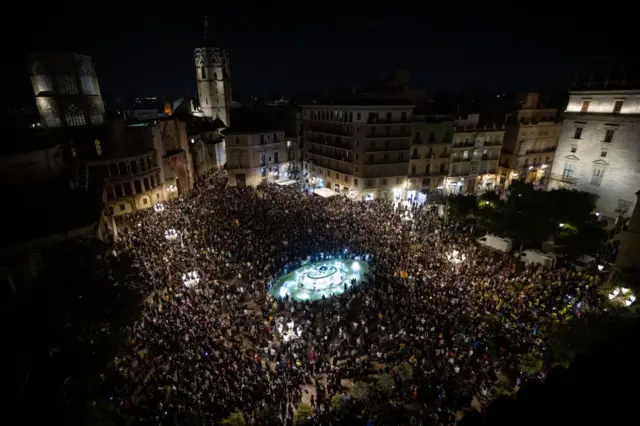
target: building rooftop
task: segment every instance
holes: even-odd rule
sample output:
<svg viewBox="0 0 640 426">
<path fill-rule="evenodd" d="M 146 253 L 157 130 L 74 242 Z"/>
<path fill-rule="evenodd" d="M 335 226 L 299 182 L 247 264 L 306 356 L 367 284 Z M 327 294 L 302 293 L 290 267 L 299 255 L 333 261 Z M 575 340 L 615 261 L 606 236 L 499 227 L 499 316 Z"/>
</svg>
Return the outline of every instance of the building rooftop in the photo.
<svg viewBox="0 0 640 426">
<path fill-rule="evenodd" d="M 356 106 L 367 107 L 390 106 L 404 106 L 412 109 L 416 104 L 408 100 L 399 98 L 361 97 L 351 97 L 349 98 L 323 99 L 311 104 L 302 105 L 303 107 L 326 106 Z"/>
</svg>

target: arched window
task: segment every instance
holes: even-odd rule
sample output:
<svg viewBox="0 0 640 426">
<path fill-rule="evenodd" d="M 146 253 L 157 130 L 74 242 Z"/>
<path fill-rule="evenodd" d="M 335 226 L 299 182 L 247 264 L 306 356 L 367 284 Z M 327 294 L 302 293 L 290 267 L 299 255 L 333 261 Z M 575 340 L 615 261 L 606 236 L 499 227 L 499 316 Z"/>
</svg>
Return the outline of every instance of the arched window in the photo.
<svg viewBox="0 0 640 426">
<path fill-rule="evenodd" d="M 68 126 L 71 127 L 82 126 L 86 124 L 84 114 L 76 106 L 71 104 L 65 114 L 65 119 Z"/>
<path fill-rule="evenodd" d="M 97 138 L 95 141 L 95 146 L 97 155 L 100 156 L 102 155 L 102 150 L 100 141 Z"/>
<path fill-rule="evenodd" d="M 204 65 L 200 67 L 201 80 L 202 79 L 206 79 L 206 70 Z"/>
<path fill-rule="evenodd" d="M 219 80 L 217 79 L 217 75 L 214 71 L 213 78 L 213 80 L 215 81 Z"/>
</svg>

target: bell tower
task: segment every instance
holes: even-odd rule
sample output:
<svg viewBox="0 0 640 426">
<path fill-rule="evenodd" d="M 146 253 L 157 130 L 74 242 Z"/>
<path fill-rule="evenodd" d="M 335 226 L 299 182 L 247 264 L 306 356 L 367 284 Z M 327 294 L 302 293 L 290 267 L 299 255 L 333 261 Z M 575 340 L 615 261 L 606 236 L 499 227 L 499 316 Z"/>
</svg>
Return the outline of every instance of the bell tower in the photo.
<svg viewBox="0 0 640 426">
<path fill-rule="evenodd" d="M 205 16 L 204 25 L 204 42 L 202 47 L 195 49 L 194 54 L 198 91 L 199 107 L 203 115 L 212 119 L 219 118 L 228 128 L 230 125 L 229 113 L 231 106 L 232 99 L 231 90 L 231 82 L 229 58 L 226 51 L 219 47 L 215 47 L 211 40 L 208 22 L 208 18 Z"/>
</svg>

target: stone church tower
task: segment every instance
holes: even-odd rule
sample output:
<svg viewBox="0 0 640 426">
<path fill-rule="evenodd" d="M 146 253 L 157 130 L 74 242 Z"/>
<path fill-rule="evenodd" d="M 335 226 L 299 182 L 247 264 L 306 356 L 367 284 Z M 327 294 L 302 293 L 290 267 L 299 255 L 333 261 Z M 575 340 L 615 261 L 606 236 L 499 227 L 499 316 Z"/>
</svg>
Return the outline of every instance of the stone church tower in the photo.
<svg viewBox="0 0 640 426">
<path fill-rule="evenodd" d="M 229 115 L 232 101 L 230 68 L 229 59 L 226 51 L 219 47 L 213 47 L 210 37 L 207 18 L 205 18 L 204 39 L 204 47 L 196 48 L 194 52 L 197 79 L 199 106 L 202 115 L 213 119 L 218 118 L 228 127 L 230 126 Z"/>
</svg>

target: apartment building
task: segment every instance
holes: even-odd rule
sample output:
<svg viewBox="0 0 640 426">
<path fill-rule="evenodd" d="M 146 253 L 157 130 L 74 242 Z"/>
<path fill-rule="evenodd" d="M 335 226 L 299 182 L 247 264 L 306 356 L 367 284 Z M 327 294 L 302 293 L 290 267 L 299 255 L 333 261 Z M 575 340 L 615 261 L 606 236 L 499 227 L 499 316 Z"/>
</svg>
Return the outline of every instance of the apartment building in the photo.
<svg viewBox="0 0 640 426">
<path fill-rule="evenodd" d="M 364 98 L 360 99 L 306 105 L 302 105 L 303 159 L 303 168 L 309 175 L 309 182 L 316 187 L 325 187 L 346 194 L 355 199 L 370 200 L 377 198 L 390 199 L 406 198 L 408 185 L 407 178 L 411 140 L 411 124 L 414 105 L 402 100 Z"/>
<path fill-rule="evenodd" d="M 586 191 L 599 195 L 598 208 L 603 217 L 614 218 L 631 214 L 636 200 L 635 194 L 640 188 L 640 137 L 638 131 L 640 127 L 640 90 L 627 89 L 624 81 L 617 85 L 609 83 L 598 88 L 593 84 L 582 90 L 571 91 L 569 101 L 565 112 L 554 163 L 552 168 L 548 187 L 551 189 L 563 187 Z"/>
<path fill-rule="evenodd" d="M 506 188 L 514 180 L 523 181 L 541 187 L 546 187 L 554 158 L 561 127 L 557 109 L 551 108 L 539 108 L 539 93 L 528 93 L 520 109 L 508 117 L 503 147 L 500 162 L 500 172 L 503 177 L 502 181 Z"/>
<path fill-rule="evenodd" d="M 264 181 L 274 181 L 287 176 L 293 164 L 294 157 L 293 144 L 285 138 L 285 130 L 274 130 L 267 127 L 246 127 L 234 125 L 224 131 L 226 154 L 229 185 L 241 187 L 258 185 Z"/>
<path fill-rule="evenodd" d="M 505 131 L 504 120 L 481 120 L 480 114 L 470 114 L 465 117 L 458 118 L 455 122 L 455 131 L 450 150 L 450 162 L 448 176 L 445 181 L 444 189 L 448 193 L 476 193 L 494 189 L 499 184 L 498 165 L 504 139 Z"/>
<path fill-rule="evenodd" d="M 431 193 L 443 188 L 450 169 L 450 157 L 455 125 L 454 117 L 450 115 L 421 115 L 415 114 L 413 118 L 411 148 L 409 163 L 408 199 L 416 196 L 416 192 Z"/>
</svg>

